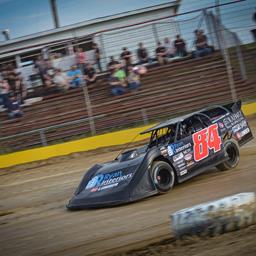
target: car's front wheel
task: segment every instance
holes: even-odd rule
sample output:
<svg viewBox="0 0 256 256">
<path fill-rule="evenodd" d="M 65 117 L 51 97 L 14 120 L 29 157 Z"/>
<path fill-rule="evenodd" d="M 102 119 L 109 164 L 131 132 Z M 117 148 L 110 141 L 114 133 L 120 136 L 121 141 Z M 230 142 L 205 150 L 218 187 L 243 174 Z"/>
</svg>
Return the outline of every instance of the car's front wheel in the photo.
<svg viewBox="0 0 256 256">
<path fill-rule="evenodd" d="M 175 180 L 175 176 L 173 168 L 167 163 L 163 161 L 155 161 L 152 166 L 151 171 L 152 178 L 155 185 L 159 193 L 164 193 L 168 191 L 173 187 Z"/>
<path fill-rule="evenodd" d="M 225 150 L 228 157 L 228 159 L 224 162 L 218 165 L 217 166 L 218 169 L 222 171 L 228 170 L 234 168 L 238 165 L 240 159 L 239 148 L 237 144 L 233 141 L 226 141 L 224 145 L 224 150 Z"/>
</svg>

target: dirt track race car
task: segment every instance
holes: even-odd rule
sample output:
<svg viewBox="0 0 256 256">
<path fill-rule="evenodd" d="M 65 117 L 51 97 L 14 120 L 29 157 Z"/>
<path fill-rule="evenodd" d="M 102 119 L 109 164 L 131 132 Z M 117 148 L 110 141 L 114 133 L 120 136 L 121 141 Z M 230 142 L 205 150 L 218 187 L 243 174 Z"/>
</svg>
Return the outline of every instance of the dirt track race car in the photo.
<svg viewBox="0 0 256 256">
<path fill-rule="evenodd" d="M 140 148 L 126 151 L 121 154 L 114 160 L 110 162 L 101 164 L 97 164 L 88 170 L 84 176 L 73 197 L 69 202 L 67 206 L 68 209 L 78 209 L 111 206 L 135 201 L 155 194 L 164 193 L 172 189 L 175 184 L 183 182 L 203 172 L 212 167 L 216 167 L 221 170 L 227 170 L 236 167 L 239 161 L 239 147 L 250 141 L 253 137 L 247 121 L 244 116 L 241 110 L 241 101 L 229 104 L 210 107 L 190 114 L 168 120 L 141 133 L 142 134 L 151 133 L 151 137 L 148 144 Z"/>
</svg>

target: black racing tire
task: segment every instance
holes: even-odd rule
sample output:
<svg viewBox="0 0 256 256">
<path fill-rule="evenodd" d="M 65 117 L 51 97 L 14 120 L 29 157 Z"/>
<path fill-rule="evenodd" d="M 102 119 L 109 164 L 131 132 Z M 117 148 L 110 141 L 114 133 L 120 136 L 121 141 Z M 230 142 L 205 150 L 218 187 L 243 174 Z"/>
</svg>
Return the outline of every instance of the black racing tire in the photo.
<svg viewBox="0 0 256 256">
<path fill-rule="evenodd" d="M 152 166 L 151 171 L 152 178 L 155 185 L 159 193 L 164 193 L 170 190 L 174 186 L 175 182 L 175 174 L 173 168 L 167 163 L 163 161 L 155 161 Z"/>
<path fill-rule="evenodd" d="M 224 149 L 227 154 L 229 158 L 229 159 L 222 163 L 216 166 L 219 170 L 224 171 L 235 168 L 238 164 L 240 159 L 239 147 L 236 142 L 235 142 L 231 140 L 227 140 L 224 145 Z"/>
</svg>

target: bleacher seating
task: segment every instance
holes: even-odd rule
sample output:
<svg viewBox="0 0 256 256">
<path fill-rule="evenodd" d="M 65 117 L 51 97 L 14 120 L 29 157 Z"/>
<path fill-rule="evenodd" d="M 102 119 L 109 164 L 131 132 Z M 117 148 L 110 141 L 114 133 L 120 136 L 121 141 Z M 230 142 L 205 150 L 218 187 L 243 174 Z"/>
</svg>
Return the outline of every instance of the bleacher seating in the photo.
<svg viewBox="0 0 256 256">
<path fill-rule="evenodd" d="M 122 96 L 116 97 L 112 96 L 110 92 L 108 82 L 106 78 L 99 80 L 97 85 L 88 88 L 91 105 L 91 111 L 96 120 L 94 120 L 97 133 L 100 133 L 121 128 L 135 125 L 142 122 L 142 112 L 147 115 L 148 120 L 157 120 L 184 112 L 188 112 L 209 105 L 231 101 L 231 96 L 226 68 L 224 61 L 219 53 L 199 59 L 176 60 L 164 66 L 158 66 L 150 68 L 147 74 L 142 77 L 142 87 L 136 92 L 130 92 Z M 88 117 L 88 108 L 84 96 L 83 88 L 81 88 L 71 90 L 66 93 L 58 93 L 44 97 L 43 101 L 31 105 L 24 108 L 24 115 L 21 119 L 8 120 L 4 113 L 0 113 L 1 123 L 0 132 L 0 136 L 3 137 L 55 125 Z M 84 122 L 58 128 L 54 128 L 46 131 L 45 135 L 48 143 L 65 140 L 71 137 L 75 138 L 82 135 L 88 136 L 91 134 L 89 122 Z M 5 150 L 16 150 L 41 144 L 39 132 L 30 135 L 26 135 L 3 141 L 1 147 Z M 245 99 L 256 95 L 256 89 L 250 80 L 245 81 L 241 77 L 238 71 L 234 70 L 234 78 L 236 91 L 239 98 Z"/>
</svg>

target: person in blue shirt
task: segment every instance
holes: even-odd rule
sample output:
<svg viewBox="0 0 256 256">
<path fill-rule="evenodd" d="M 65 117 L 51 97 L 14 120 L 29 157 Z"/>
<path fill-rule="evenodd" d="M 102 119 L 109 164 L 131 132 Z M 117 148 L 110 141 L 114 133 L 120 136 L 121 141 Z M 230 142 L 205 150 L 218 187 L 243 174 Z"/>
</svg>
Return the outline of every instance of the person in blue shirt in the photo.
<svg viewBox="0 0 256 256">
<path fill-rule="evenodd" d="M 67 75 L 69 79 L 71 89 L 72 88 L 76 88 L 81 86 L 82 84 L 82 74 L 80 70 L 81 69 L 78 69 L 76 65 L 72 65 L 74 66 L 71 66 L 71 70 L 69 71 L 68 71 Z"/>
</svg>

